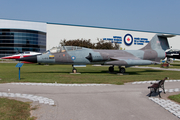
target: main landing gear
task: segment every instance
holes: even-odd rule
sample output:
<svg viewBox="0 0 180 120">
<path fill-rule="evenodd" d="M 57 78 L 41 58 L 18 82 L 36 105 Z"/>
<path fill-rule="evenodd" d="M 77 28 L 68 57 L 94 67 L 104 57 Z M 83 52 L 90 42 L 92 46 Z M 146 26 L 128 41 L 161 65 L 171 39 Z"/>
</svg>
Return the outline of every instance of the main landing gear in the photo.
<svg viewBox="0 0 180 120">
<path fill-rule="evenodd" d="M 120 67 L 119 65 L 119 72 L 121 73 L 125 73 L 125 68 L 124 67 Z"/>
<path fill-rule="evenodd" d="M 121 73 L 125 73 L 125 68 L 120 66 L 119 67 L 119 72 Z M 109 67 L 109 72 L 113 73 L 114 71 L 114 65 Z"/>
<path fill-rule="evenodd" d="M 112 72 L 110 73 L 114 72 L 114 66 L 110 66 L 109 68 L 109 72 Z"/>
</svg>

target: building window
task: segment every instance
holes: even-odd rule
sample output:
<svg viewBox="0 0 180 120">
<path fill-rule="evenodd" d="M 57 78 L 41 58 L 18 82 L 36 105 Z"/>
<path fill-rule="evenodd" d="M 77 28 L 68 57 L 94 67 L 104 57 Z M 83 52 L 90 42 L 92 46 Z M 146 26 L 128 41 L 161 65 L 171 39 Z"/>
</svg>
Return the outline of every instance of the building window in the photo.
<svg viewBox="0 0 180 120">
<path fill-rule="evenodd" d="M 21 52 L 19 53 L 27 51 L 42 52 L 46 51 L 46 34 L 47 33 L 38 31 L 30 30 L 12 29 L 0 29 L 0 57 L 2 57 L 11 55 Z"/>
</svg>

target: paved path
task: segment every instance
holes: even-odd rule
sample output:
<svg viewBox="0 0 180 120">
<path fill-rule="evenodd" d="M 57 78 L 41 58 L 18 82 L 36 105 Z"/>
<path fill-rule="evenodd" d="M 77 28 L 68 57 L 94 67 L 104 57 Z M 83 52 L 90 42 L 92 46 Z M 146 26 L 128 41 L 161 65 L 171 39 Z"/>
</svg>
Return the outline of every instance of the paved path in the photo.
<svg viewBox="0 0 180 120">
<path fill-rule="evenodd" d="M 154 119 L 163 120 L 178 120 L 178 118 L 160 106 L 151 101 L 146 95 L 150 92 L 146 87 L 150 85 L 149 83 L 141 84 L 136 84 L 128 83 L 124 85 L 118 85 L 96 86 L 40 86 L 42 85 L 37 86 L 27 85 L 5 84 L 0 84 L 0 92 L 6 92 L 7 94 L 9 88 L 11 93 L 31 94 L 48 98 L 54 100 L 55 106 L 52 106 L 44 104 L 40 104 L 36 101 L 35 103 L 39 104 L 40 108 L 36 110 L 33 114 L 37 116 L 39 120 L 51 120 L 49 119 L 58 120 L 121 120 L 119 119 L 126 120 L 150 120 Z M 168 89 L 175 88 L 179 88 L 180 82 L 169 82 L 165 84 L 165 88 Z M 164 93 L 160 94 L 163 98 Z"/>
</svg>

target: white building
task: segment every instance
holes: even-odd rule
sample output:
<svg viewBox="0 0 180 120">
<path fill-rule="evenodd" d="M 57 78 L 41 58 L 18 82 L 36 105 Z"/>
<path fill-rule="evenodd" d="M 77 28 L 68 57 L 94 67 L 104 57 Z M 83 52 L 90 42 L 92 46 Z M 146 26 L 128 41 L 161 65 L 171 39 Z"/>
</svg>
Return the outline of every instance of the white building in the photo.
<svg viewBox="0 0 180 120">
<path fill-rule="evenodd" d="M 91 39 L 91 42 L 96 43 L 98 42 L 97 39 L 102 39 L 107 41 L 118 42 L 122 48 L 124 48 L 127 50 L 139 49 L 146 45 L 151 39 L 155 34 L 159 33 L 158 32 L 151 32 L 134 30 L 130 30 L 114 28 L 97 27 L 93 26 L 85 26 L 77 25 L 61 24 L 47 23 L 47 43 L 46 48 L 49 49 L 53 47 L 58 45 L 60 41 L 66 39 L 66 40 L 83 39 Z M 180 35 L 176 34 L 172 34 L 175 35 L 177 35 L 176 36 L 172 38 L 168 38 L 169 42 L 169 45 L 173 47 L 174 48 L 178 49 L 178 47 L 179 47 L 177 43 L 180 39 Z M 130 37 L 131 35 L 133 40 L 131 45 L 126 45 L 124 41 L 125 37 L 128 34 L 130 34 Z M 158 34 L 168 34 L 166 33 L 160 33 Z"/>
</svg>

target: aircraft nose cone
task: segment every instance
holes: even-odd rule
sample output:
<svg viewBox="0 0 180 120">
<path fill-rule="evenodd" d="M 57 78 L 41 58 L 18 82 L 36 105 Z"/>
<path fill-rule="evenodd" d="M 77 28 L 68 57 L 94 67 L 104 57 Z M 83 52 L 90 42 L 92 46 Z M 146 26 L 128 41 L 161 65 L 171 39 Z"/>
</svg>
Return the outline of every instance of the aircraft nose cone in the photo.
<svg viewBox="0 0 180 120">
<path fill-rule="evenodd" d="M 28 56 L 30 57 L 26 57 L 18 59 L 16 60 L 18 61 L 23 61 L 30 62 L 37 63 L 37 56 Z"/>
<path fill-rule="evenodd" d="M 0 59 L 9 59 L 6 57 L 1 57 Z"/>
</svg>

